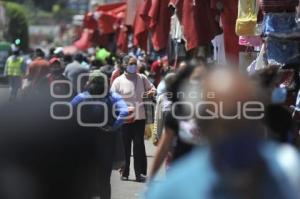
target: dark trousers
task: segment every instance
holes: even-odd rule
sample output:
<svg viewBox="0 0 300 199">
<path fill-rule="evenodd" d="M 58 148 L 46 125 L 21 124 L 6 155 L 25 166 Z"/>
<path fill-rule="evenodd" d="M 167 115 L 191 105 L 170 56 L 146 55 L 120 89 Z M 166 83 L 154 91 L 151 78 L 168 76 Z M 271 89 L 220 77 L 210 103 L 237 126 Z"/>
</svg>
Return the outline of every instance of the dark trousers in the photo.
<svg viewBox="0 0 300 199">
<path fill-rule="evenodd" d="M 127 177 L 129 176 L 130 166 L 130 161 L 132 144 L 133 142 L 133 149 L 134 165 L 135 175 L 137 176 L 142 174 L 145 175 L 147 174 L 147 160 L 145 146 L 144 140 L 145 120 L 136 120 L 134 123 L 130 124 L 124 124 L 122 128 L 122 132 L 124 145 L 125 155 L 125 167 L 123 171 L 122 175 Z"/>
<path fill-rule="evenodd" d="M 10 90 L 11 88 L 10 93 L 10 100 L 15 100 L 17 97 L 18 92 L 22 85 L 22 78 L 18 76 L 10 76 L 9 78 Z"/>
<path fill-rule="evenodd" d="M 100 199 L 110 199 L 111 197 L 111 183 L 110 183 L 113 164 L 115 151 L 116 137 L 116 132 L 100 132 L 99 139 L 99 143 L 97 153 L 98 161 L 97 175 L 96 173 L 97 179 L 97 186 L 96 188 L 97 196 L 100 196 Z"/>
</svg>

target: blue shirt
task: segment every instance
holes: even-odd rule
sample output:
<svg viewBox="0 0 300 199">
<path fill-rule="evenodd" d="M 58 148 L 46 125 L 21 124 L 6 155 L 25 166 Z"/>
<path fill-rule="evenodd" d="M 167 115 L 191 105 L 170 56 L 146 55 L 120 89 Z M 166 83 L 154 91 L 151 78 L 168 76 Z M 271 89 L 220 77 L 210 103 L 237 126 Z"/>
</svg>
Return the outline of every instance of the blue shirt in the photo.
<svg viewBox="0 0 300 199">
<path fill-rule="evenodd" d="M 146 195 L 146 199 L 211 199 L 216 198 L 213 189 L 221 178 L 214 169 L 213 165 L 211 163 L 211 154 L 208 147 L 203 149 L 199 149 L 195 151 L 175 164 L 169 173 L 165 181 L 157 183 L 156 182 L 151 185 L 147 194 Z M 264 183 L 267 185 L 263 187 L 265 198 L 297 199 L 299 195 L 300 175 L 300 163 L 298 153 L 295 149 L 288 145 L 281 146 L 271 143 L 266 143 L 262 148 L 261 153 L 273 178 L 271 179 L 276 181 L 277 187 L 271 186 L 275 183 Z M 232 198 L 230 193 L 225 192 L 226 189 L 222 190 L 216 194 L 218 194 L 218 198 L 227 199 Z M 278 189 L 282 197 L 277 194 L 276 195 Z"/>
<path fill-rule="evenodd" d="M 113 128 L 117 128 L 121 127 L 123 123 L 125 118 L 129 115 L 128 108 L 128 107 L 122 97 L 118 94 L 114 92 L 111 92 L 109 95 L 109 99 L 114 107 L 117 113 L 117 117 L 114 123 Z M 83 92 L 74 97 L 75 98 L 71 101 L 71 105 L 74 107 L 75 107 L 82 102 L 92 98 L 92 97 L 88 91 L 84 91 L 86 92 Z"/>
</svg>

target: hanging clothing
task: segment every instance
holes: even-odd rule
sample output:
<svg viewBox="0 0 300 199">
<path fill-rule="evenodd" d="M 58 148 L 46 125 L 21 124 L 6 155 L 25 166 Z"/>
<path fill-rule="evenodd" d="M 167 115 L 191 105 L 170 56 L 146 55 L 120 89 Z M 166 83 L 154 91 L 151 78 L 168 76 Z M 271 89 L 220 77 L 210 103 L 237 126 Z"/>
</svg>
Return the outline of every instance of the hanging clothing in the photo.
<svg viewBox="0 0 300 199">
<path fill-rule="evenodd" d="M 176 9 L 176 13 L 177 15 L 183 30 L 184 38 L 186 42 L 186 48 L 188 51 L 196 48 L 203 45 L 207 45 L 220 31 L 217 23 L 215 20 L 216 13 L 210 7 L 209 1 L 205 0 L 190 1 L 182 0 L 175 1 L 171 1 L 171 5 Z"/>
<path fill-rule="evenodd" d="M 257 23 L 257 17 L 259 9 L 259 8 L 258 4 L 256 0 L 239 0 L 238 9 L 238 17 L 236 23 L 236 34 L 240 36 L 254 36 Z"/>
<path fill-rule="evenodd" d="M 260 0 L 260 6 L 263 11 L 263 12 L 267 13 L 271 12 L 273 13 L 280 12 L 295 12 L 295 8 L 298 6 L 299 2 L 299 0 Z"/>
<path fill-rule="evenodd" d="M 275 65 L 282 66 L 290 64 L 300 64 L 300 51 L 299 47 L 300 43 L 299 41 L 289 40 L 279 39 L 271 37 L 268 37 L 267 39 L 266 54 L 269 66 L 270 65 Z"/>
<path fill-rule="evenodd" d="M 151 5 L 151 4 L 150 0 L 145 0 L 139 5 L 135 20 L 134 27 L 134 42 L 133 40 L 134 46 L 135 46 L 139 47 L 144 50 L 147 51 L 148 47 L 148 33 L 149 33 L 146 25 L 142 17 L 145 16 L 147 16 L 147 14 Z"/>
<path fill-rule="evenodd" d="M 215 60 L 217 64 L 226 65 L 225 46 L 224 48 L 224 34 L 219 34 L 221 35 L 217 35 L 212 41 L 212 43 L 214 47 L 214 60 Z"/>
<path fill-rule="evenodd" d="M 239 59 L 239 39 L 235 32 L 235 26 L 237 18 L 238 6 L 238 0 L 211 0 L 212 7 L 216 9 L 221 11 L 221 21 L 223 29 L 224 34 L 224 38 L 225 50 L 227 61 L 234 64 L 238 67 Z"/>
<path fill-rule="evenodd" d="M 180 22 L 176 13 L 171 17 L 171 22 L 170 35 L 172 39 L 181 41 L 184 38 L 182 28 L 180 24 Z"/>
<path fill-rule="evenodd" d="M 262 41 L 261 37 L 257 36 L 240 36 L 239 39 L 239 45 L 250 47 L 257 47 L 261 46 L 262 42 Z"/>
<path fill-rule="evenodd" d="M 137 13 L 137 11 L 140 5 L 143 0 L 127 0 L 126 3 L 127 7 L 125 17 L 125 25 L 132 26 L 133 26 L 135 22 L 135 18 Z"/>
<path fill-rule="evenodd" d="M 300 29 L 297 24 L 295 18 L 296 20 L 296 16 L 295 12 L 293 13 L 268 13 L 264 15 L 263 26 L 263 35 L 266 36 L 271 36 L 279 38 L 287 38 L 285 39 L 294 38 L 300 38 Z"/>
</svg>

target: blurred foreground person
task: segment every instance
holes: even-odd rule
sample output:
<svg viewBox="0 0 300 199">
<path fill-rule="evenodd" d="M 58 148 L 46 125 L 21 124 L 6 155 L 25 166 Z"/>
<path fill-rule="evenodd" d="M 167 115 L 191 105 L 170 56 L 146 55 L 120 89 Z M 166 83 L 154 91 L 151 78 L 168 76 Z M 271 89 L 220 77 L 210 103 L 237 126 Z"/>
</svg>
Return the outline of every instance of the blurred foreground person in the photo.
<svg viewBox="0 0 300 199">
<path fill-rule="evenodd" d="M 107 121 L 106 124 L 99 128 L 100 138 L 98 141 L 98 151 L 99 167 L 96 173 L 98 185 L 95 188 L 95 196 L 100 196 L 101 199 L 111 199 L 111 187 L 110 180 L 113 167 L 113 161 L 119 151 L 115 151 L 118 137 L 121 141 L 120 129 L 124 119 L 128 116 L 128 108 L 124 100 L 117 93 L 109 92 L 109 81 L 107 76 L 99 71 L 96 70 L 90 74 L 90 77 L 85 91 L 77 95 L 71 102 L 72 105 L 77 108 L 82 105 L 81 111 L 77 117 L 85 117 L 81 120 L 87 124 L 98 124 Z M 85 104 L 92 102 L 92 105 Z M 94 104 L 98 102 L 100 104 Z"/>
<path fill-rule="evenodd" d="M 201 132 L 196 124 L 194 119 L 179 119 L 186 116 L 186 112 L 180 104 L 185 103 L 192 94 L 185 88 L 197 88 L 199 89 L 196 94 L 201 94 L 193 96 L 197 98 L 202 94 L 201 88 L 201 81 L 207 72 L 205 66 L 202 62 L 196 63 L 190 62 L 185 68 L 181 68 L 170 83 L 166 85 L 166 93 L 161 95 L 158 99 L 158 106 L 161 97 L 165 98 L 163 112 L 160 116 L 163 120 L 162 124 L 157 126 L 163 126 L 156 129 L 157 140 L 159 140 L 157 149 L 150 172 L 150 179 L 153 179 L 156 173 L 157 173 L 165 159 L 169 167 L 171 162 L 175 162 L 179 159 L 190 153 L 194 147 L 205 142 Z M 159 111 L 159 107 L 157 107 L 157 111 Z"/>
<path fill-rule="evenodd" d="M 263 139 L 263 131 L 261 128 L 260 120 L 263 116 L 263 106 L 260 102 L 255 86 L 237 72 L 224 71 L 224 69 L 212 72 L 204 81 L 203 86 L 205 93 L 214 92 L 214 97 L 207 95 L 201 100 L 201 104 L 196 110 L 197 122 L 208 140 L 209 144 L 208 146 L 195 151 L 189 156 L 178 162 L 169 173 L 169 175 L 165 182 L 154 184 L 150 187 L 149 191 L 145 197 L 149 199 L 163 199 L 167 198 L 178 199 L 196 199 L 203 198 L 207 199 L 248 198 L 263 199 L 267 198 L 286 199 L 290 199 L 299 198 L 300 174 L 300 162 L 298 153 L 295 149 L 288 145 L 279 145 Z"/>
<path fill-rule="evenodd" d="M 295 124 L 292 117 L 292 111 L 288 108 L 287 102 L 290 98 L 288 95 L 289 92 L 285 85 L 283 81 L 285 74 L 281 71 L 279 71 L 277 66 L 269 66 L 269 67 L 258 71 L 253 77 L 259 83 L 258 86 L 263 89 L 263 91 L 266 95 L 266 102 L 267 100 L 265 122 L 268 137 L 282 143 L 288 143 L 296 145 L 299 135 L 295 128 Z"/>
<path fill-rule="evenodd" d="M 17 98 L 18 92 L 21 89 L 22 85 L 22 77 L 24 76 L 25 72 L 25 63 L 24 58 L 20 56 L 20 52 L 17 48 L 13 51 L 13 55 L 8 58 L 6 62 L 4 75 L 5 74 L 8 78 L 9 79 L 10 91 L 10 95 L 9 99 L 10 101 L 14 101 Z"/>
<path fill-rule="evenodd" d="M 101 135 L 106 134 L 98 128 L 85 128 L 77 124 L 76 120 L 71 119 L 67 120 L 54 120 L 50 114 L 50 103 L 44 97 L 42 101 L 34 99 L 31 101 L 23 101 L 0 108 L 0 112 L 5 113 L 0 115 L 0 157 L 1 161 L 0 168 L 0 199 L 80 199 L 93 197 L 93 187 L 97 186 L 96 175 L 99 166 L 98 153 L 98 142 L 102 140 Z M 56 115 L 62 115 L 59 106 L 54 109 Z M 16 126 L 15 121 L 18 121 Z"/>
</svg>

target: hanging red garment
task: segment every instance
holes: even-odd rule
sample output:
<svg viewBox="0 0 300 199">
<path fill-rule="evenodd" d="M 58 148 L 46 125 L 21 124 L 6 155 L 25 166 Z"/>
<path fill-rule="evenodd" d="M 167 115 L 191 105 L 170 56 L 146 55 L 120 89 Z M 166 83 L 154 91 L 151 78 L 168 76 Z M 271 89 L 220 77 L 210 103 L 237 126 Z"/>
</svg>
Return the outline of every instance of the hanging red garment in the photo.
<svg viewBox="0 0 300 199">
<path fill-rule="evenodd" d="M 109 12 L 113 11 L 113 10 L 124 6 L 125 4 L 125 10 L 126 8 L 126 4 L 125 2 L 122 2 L 118 3 L 112 3 L 106 4 L 99 6 L 98 7 L 96 10 L 97 11 Z"/>
<path fill-rule="evenodd" d="M 134 28 L 134 46 L 140 47 L 142 49 L 146 51 L 147 51 L 148 37 L 148 30 L 144 20 L 143 21 L 143 17 L 147 16 L 149 15 L 147 15 L 151 6 L 151 0 L 144 0 L 139 6 L 137 14 L 135 19 Z"/>
<path fill-rule="evenodd" d="M 166 48 L 167 47 L 170 29 L 171 13 L 169 7 L 169 0 L 152 0 L 152 2 L 151 7 L 148 13 L 148 16 L 144 19 L 148 20 L 147 24 L 151 32 L 152 42 L 154 49 L 158 51 Z"/>
<path fill-rule="evenodd" d="M 98 27 L 97 21 L 95 19 L 93 13 L 89 12 L 90 13 L 86 13 L 84 17 L 84 21 L 83 24 L 84 28 L 90 29 L 93 30 L 97 29 Z"/>
<path fill-rule="evenodd" d="M 88 49 L 90 47 L 90 43 L 93 33 L 93 31 L 91 30 L 85 29 L 82 34 L 80 39 L 75 42 L 74 45 L 77 49 L 83 50 L 83 51 Z"/>
<path fill-rule="evenodd" d="M 224 34 L 224 41 L 226 58 L 229 62 L 238 66 L 239 60 L 239 53 L 240 49 L 239 44 L 239 39 L 235 32 L 235 26 L 237 18 L 238 8 L 238 0 L 211 0 L 212 4 L 212 7 L 216 9 L 222 9 L 221 18 Z"/>
<path fill-rule="evenodd" d="M 126 1 L 127 7 L 125 17 L 125 25 L 132 26 L 134 26 L 135 20 L 139 6 L 142 2 L 144 0 L 128 0 Z"/>
<path fill-rule="evenodd" d="M 125 53 L 128 52 L 128 30 L 126 26 L 122 25 L 119 29 L 118 33 L 117 42 L 117 47 L 120 51 Z"/>
<path fill-rule="evenodd" d="M 99 15 L 98 26 L 100 30 L 101 34 L 107 34 L 114 33 L 118 27 L 120 18 L 124 19 L 126 8 L 126 4 L 124 3 L 116 3 L 112 4 L 109 4 L 97 7 L 97 11 Z"/>
<path fill-rule="evenodd" d="M 213 38 L 219 33 L 218 25 L 215 19 L 216 13 L 212 10 L 210 6 L 210 2 L 207 0 L 171 0 L 170 3 L 176 8 L 177 12 L 178 18 L 183 28 L 183 32 L 186 42 L 186 46 L 187 50 L 191 50 L 196 48 L 202 45 L 206 45 L 210 43 Z"/>
</svg>

